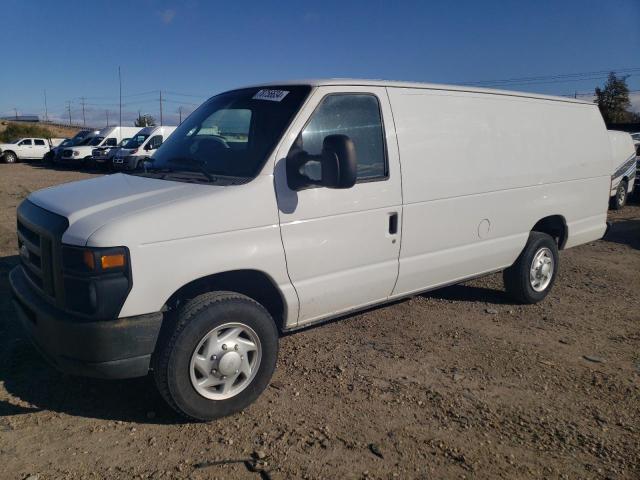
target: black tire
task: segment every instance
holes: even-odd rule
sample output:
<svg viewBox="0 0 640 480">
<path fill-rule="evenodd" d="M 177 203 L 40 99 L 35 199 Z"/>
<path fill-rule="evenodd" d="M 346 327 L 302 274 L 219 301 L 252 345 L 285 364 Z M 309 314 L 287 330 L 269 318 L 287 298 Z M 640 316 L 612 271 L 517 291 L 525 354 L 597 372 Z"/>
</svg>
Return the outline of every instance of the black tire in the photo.
<svg viewBox="0 0 640 480">
<path fill-rule="evenodd" d="M 268 385 L 276 365 L 278 346 L 278 331 L 272 317 L 264 307 L 250 298 L 234 292 L 211 292 L 199 296 L 186 302 L 176 313 L 174 322 L 163 331 L 153 362 L 153 374 L 158 390 L 166 402 L 178 413 L 192 420 L 207 421 L 226 416 L 238 412 L 252 403 Z M 234 396 L 221 400 L 214 400 L 206 398 L 196 391 L 191 381 L 190 372 L 190 365 L 192 354 L 201 341 L 209 332 L 217 327 L 229 322 L 240 323 L 250 327 L 258 336 L 262 350 L 260 362 L 255 375 L 245 388 Z"/>
<path fill-rule="evenodd" d="M 622 180 L 619 184 L 614 197 L 610 199 L 610 205 L 612 209 L 616 210 L 620 210 L 626 205 L 628 197 L 628 184 L 626 180 Z"/>
<path fill-rule="evenodd" d="M 505 288 L 508 294 L 517 301 L 524 304 L 531 304 L 539 302 L 545 298 L 553 286 L 556 278 L 559 264 L 558 246 L 553 238 L 547 234 L 534 231 L 530 233 L 529 238 L 525 247 L 514 264 L 503 272 L 503 277 Z M 543 290 L 537 291 L 534 287 L 530 278 L 530 273 L 534 259 L 539 252 L 546 248 L 545 254 L 548 251 L 553 263 L 550 282 L 546 285 L 538 285 L 538 288 L 544 286 Z"/>
<path fill-rule="evenodd" d="M 12 152 L 6 152 L 3 156 L 4 162 L 7 163 L 17 163 L 17 156 Z"/>
</svg>

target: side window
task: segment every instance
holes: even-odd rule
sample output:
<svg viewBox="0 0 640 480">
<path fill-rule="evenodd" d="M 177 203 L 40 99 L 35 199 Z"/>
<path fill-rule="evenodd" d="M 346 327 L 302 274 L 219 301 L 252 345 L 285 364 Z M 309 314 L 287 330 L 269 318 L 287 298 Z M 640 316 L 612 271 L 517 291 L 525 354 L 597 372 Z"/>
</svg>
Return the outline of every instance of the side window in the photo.
<svg viewBox="0 0 640 480">
<path fill-rule="evenodd" d="M 113 146 L 117 146 L 117 139 L 115 138 L 107 138 L 105 145 L 108 146 L 112 147 Z"/>
<path fill-rule="evenodd" d="M 163 136 L 161 135 L 157 135 L 152 137 L 149 141 L 149 150 L 153 150 L 159 148 L 159 147 L 163 142 Z"/>
<path fill-rule="evenodd" d="M 35 141 L 34 139 L 35 145 L 42 146 L 46 145 L 45 144 L 44 140 L 39 139 L 35 139 Z"/>
<path fill-rule="evenodd" d="M 383 129 L 378 98 L 371 94 L 331 94 L 324 98 L 301 133 L 295 145 L 313 156 L 321 153 L 323 140 L 326 136 L 334 134 L 341 134 L 349 136 L 355 145 L 358 162 L 357 167 L 357 180 L 371 180 L 387 178 L 387 167 Z M 305 165 L 304 173 L 313 179 L 320 179 L 319 165 L 315 162 L 310 162 Z"/>
<path fill-rule="evenodd" d="M 25 146 L 31 146 L 32 144 L 32 140 L 30 139 L 24 139 L 20 144 L 20 145 Z"/>
</svg>

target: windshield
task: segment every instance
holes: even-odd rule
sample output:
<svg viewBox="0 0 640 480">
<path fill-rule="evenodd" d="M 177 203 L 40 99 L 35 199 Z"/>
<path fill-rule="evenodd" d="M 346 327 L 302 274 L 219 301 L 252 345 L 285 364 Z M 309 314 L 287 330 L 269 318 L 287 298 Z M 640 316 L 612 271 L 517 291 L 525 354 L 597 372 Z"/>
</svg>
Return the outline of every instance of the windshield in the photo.
<svg viewBox="0 0 640 480">
<path fill-rule="evenodd" d="M 90 144 L 95 137 L 93 136 L 89 136 L 91 137 L 86 137 L 82 139 L 77 143 L 73 146 L 84 146 Z"/>
<path fill-rule="evenodd" d="M 101 136 L 95 136 L 97 137 L 93 137 L 88 144 L 88 145 L 93 146 L 97 146 L 103 141 L 105 137 Z"/>
<path fill-rule="evenodd" d="M 285 86 L 279 87 L 241 89 L 220 94 L 208 100 L 184 121 L 166 140 L 155 153 L 151 165 L 143 175 L 158 175 L 162 178 L 183 181 L 197 181 L 214 182 L 221 181 L 219 177 L 232 177 L 246 180 L 255 177 L 310 91 L 310 86 Z"/>
<path fill-rule="evenodd" d="M 139 147 L 149 136 L 148 134 L 142 134 L 132 137 L 124 146 L 124 148 L 129 149 L 134 149 Z"/>
<path fill-rule="evenodd" d="M 631 135 L 634 140 L 640 140 L 640 133 L 635 133 Z"/>
</svg>

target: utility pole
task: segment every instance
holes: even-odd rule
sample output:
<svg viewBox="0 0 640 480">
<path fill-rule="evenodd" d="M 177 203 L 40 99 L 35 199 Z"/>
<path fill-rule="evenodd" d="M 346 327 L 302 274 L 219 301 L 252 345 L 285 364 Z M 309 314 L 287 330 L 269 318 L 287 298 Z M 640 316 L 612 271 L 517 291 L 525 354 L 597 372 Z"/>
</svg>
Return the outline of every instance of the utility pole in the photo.
<svg viewBox="0 0 640 480">
<path fill-rule="evenodd" d="M 44 96 L 45 114 L 45 122 L 48 122 L 48 117 L 47 100 L 46 89 L 44 89 Z"/>
<path fill-rule="evenodd" d="M 577 91 L 574 91 L 574 99 L 577 99 Z"/>
<path fill-rule="evenodd" d="M 69 125 L 70 127 L 72 123 L 71 116 L 71 101 L 66 101 L 67 106 L 66 107 L 68 113 L 69 119 Z"/>
<path fill-rule="evenodd" d="M 163 124 L 163 116 L 162 97 L 162 92 L 161 89 L 159 93 L 160 111 L 160 126 L 164 125 Z"/>
<path fill-rule="evenodd" d="M 119 65 L 118 67 L 119 87 L 119 126 L 122 126 L 122 86 L 121 73 L 121 69 Z"/>
<path fill-rule="evenodd" d="M 105 111 L 106 115 L 106 126 L 109 127 L 109 111 L 107 110 Z"/>
<path fill-rule="evenodd" d="M 83 122 L 83 127 L 86 127 L 85 110 L 85 97 L 81 97 L 82 110 Z"/>
<path fill-rule="evenodd" d="M 182 122 L 182 108 L 183 107 L 179 106 L 179 126 Z"/>
<path fill-rule="evenodd" d="M 16 107 L 14 107 L 15 115 L 15 120 L 18 121 L 18 111 Z"/>
</svg>

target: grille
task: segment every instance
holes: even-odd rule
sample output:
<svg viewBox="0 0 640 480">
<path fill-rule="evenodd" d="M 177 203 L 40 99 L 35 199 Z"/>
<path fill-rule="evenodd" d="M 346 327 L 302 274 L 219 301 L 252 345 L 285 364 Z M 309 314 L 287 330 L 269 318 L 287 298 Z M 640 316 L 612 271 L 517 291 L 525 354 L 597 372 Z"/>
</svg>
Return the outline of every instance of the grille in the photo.
<svg viewBox="0 0 640 480">
<path fill-rule="evenodd" d="M 55 294 L 53 283 L 51 259 L 51 242 L 34 231 L 18 220 L 17 231 L 18 229 L 18 243 L 20 255 L 20 260 L 24 268 L 26 275 L 37 288 L 47 295 L 53 297 Z"/>
<path fill-rule="evenodd" d="M 68 222 L 66 218 L 36 206 L 27 199 L 20 204 L 17 213 L 17 228 L 18 244 L 22 268 L 35 290 L 50 302 L 59 306 L 64 303 L 64 287 L 62 277 L 61 252 L 61 241 L 63 233 L 68 227 Z"/>
</svg>

